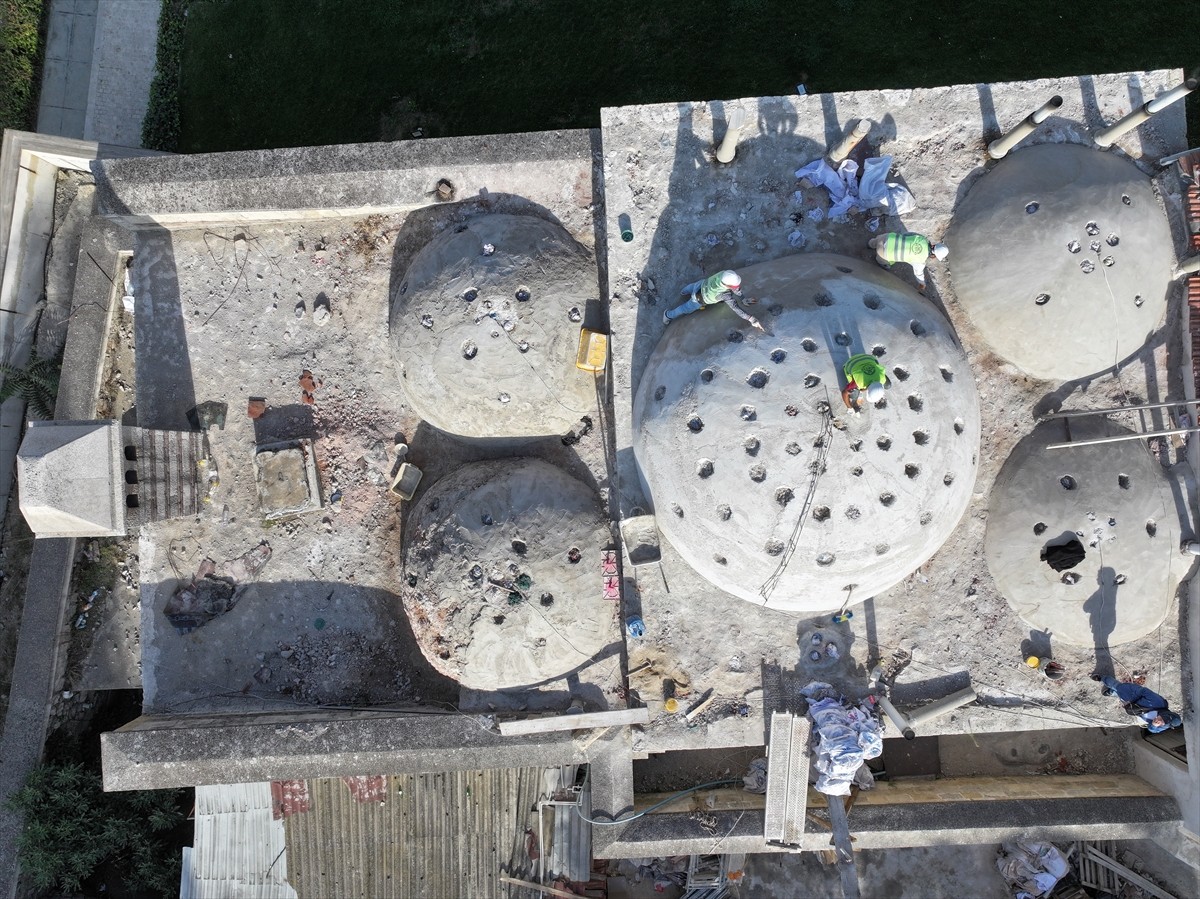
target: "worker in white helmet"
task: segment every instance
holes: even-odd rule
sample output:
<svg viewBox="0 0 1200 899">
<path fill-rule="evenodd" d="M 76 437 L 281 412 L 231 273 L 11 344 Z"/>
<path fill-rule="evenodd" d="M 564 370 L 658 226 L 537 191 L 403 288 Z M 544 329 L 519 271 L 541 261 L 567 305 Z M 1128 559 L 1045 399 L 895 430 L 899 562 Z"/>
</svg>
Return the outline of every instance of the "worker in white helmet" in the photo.
<svg viewBox="0 0 1200 899">
<path fill-rule="evenodd" d="M 876 251 L 876 262 L 886 268 L 897 263 L 905 263 L 911 266 L 918 282 L 919 289 L 923 292 L 926 286 L 925 273 L 926 264 L 932 259 L 940 261 L 946 259 L 950 251 L 944 244 L 935 243 L 925 236 L 917 234 L 904 234 L 892 232 L 880 235 L 871 239 L 867 245 Z"/>
<path fill-rule="evenodd" d="M 742 279 L 736 271 L 724 270 L 709 277 L 685 286 L 681 291 L 681 295 L 689 298 L 682 304 L 664 313 L 663 320 L 664 324 L 709 306 L 724 303 L 740 317 L 759 330 L 765 330 L 758 320 L 739 306 L 737 300 L 742 297 Z"/>
<path fill-rule="evenodd" d="M 851 356 L 843 366 L 843 373 L 846 379 L 846 385 L 842 392 L 843 401 L 847 407 L 856 412 L 861 410 L 866 402 L 874 405 L 884 399 L 888 377 L 886 371 L 873 354 L 864 353 Z"/>
</svg>

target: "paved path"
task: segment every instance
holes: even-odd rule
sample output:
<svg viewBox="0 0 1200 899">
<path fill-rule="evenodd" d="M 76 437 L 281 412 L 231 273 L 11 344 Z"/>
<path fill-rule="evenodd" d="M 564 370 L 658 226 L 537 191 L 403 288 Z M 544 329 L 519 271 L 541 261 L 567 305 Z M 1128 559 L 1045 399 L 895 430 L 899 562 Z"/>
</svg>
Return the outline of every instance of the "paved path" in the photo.
<svg viewBox="0 0 1200 899">
<path fill-rule="evenodd" d="M 52 0 L 37 124 L 39 132 L 133 147 L 140 146 L 141 124 L 146 112 L 155 61 L 160 0 Z"/>
</svg>

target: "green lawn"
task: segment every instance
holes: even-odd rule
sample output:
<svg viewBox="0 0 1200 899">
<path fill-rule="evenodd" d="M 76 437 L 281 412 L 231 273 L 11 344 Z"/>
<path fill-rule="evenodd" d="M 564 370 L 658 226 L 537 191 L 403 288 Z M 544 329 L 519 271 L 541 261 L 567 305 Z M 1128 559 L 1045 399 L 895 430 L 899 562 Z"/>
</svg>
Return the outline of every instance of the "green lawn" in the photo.
<svg viewBox="0 0 1200 899">
<path fill-rule="evenodd" d="M 180 151 L 193 152 L 407 138 L 419 126 L 427 137 L 597 126 L 600 107 L 634 103 L 791 93 L 804 72 L 811 91 L 931 85 L 1194 65 L 1200 57 L 1185 3 L 1169 5 L 1140 2 L 1045 3 L 1034 0 L 968 0 L 941 4 L 835 0 L 820 3 L 764 0 L 590 0 L 188 0 L 179 87 Z"/>
</svg>

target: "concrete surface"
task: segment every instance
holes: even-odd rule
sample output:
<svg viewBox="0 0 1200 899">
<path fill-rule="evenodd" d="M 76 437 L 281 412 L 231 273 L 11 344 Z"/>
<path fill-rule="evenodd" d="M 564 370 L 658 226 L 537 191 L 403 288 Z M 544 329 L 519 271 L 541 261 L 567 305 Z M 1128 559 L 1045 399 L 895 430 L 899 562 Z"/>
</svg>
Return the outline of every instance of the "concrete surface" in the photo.
<svg viewBox="0 0 1200 899">
<path fill-rule="evenodd" d="M 995 866 L 998 845 L 954 845 L 854 852 L 854 859 L 862 896 L 866 899 L 892 899 L 911 896 L 926 899 L 958 899 L 967 895 L 975 899 L 1009 899 L 1011 893 Z M 816 853 L 782 855 L 754 855 L 747 858 L 743 880 L 735 886 L 733 895 L 739 899 L 768 899 L 781 896 L 803 899 L 841 895 L 837 867 L 823 864 Z"/>
<path fill-rule="evenodd" d="M 596 416 L 597 377 L 574 367 L 581 324 L 590 300 L 595 306 L 599 293 L 593 257 L 559 225 L 534 216 L 484 215 L 440 234 L 419 252 L 392 292 L 390 330 L 405 394 L 413 408 L 428 422 L 449 433 L 475 438 L 498 438 L 564 434 L 585 415 Z"/>
<path fill-rule="evenodd" d="M 37 131 L 48 134 L 99 141 L 125 147 L 141 147 L 141 126 L 147 110 L 156 57 L 160 3 L 146 0 L 51 0 L 37 122 Z"/>
<path fill-rule="evenodd" d="M 580 671 L 605 656 L 616 656 L 620 650 L 619 603 L 604 600 L 600 556 L 610 537 L 594 490 L 542 460 L 518 458 L 465 466 L 432 486 L 409 517 L 400 593 L 417 640 L 431 666 L 473 689 L 492 690 L 530 686 Z"/>
<path fill-rule="evenodd" d="M 871 263 L 839 255 L 808 253 L 739 268 L 746 294 L 758 300 L 750 309 L 766 323 L 770 333 L 755 332 L 722 305 L 681 318 L 668 327 L 649 358 L 633 405 L 635 452 L 661 531 L 696 572 L 725 592 L 766 607 L 811 613 L 857 603 L 891 588 L 933 555 L 957 525 L 971 498 L 978 456 L 979 406 L 973 377 L 947 321 L 915 291 Z M 856 353 L 874 353 L 890 375 L 885 400 L 855 413 L 841 401 L 844 362 Z"/>
<path fill-rule="evenodd" d="M 941 238 L 949 227 L 956 205 L 994 164 L 986 155 L 986 142 L 1058 93 L 1065 105 L 1027 140 L 1031 143 L 1087 143 L 1089 130 L 1126 112 L 1133 96 L 1151 96 L 1178 83 L 1179 72 L 1159 71 L 924 89 L 662 104 L 602 110 L 606 231 L 615 234 L 620 214 L 630 215 L 634 240 L 607 242 L 616 451 L 615 504 L 623 518 L 651 506 L 635 463 L 636 421 L 630 411 L 647 363 L 663 332 L 662 311 L 677 302 L 679 287 L 707 273 L 802 253 L 834 252 L 869 260 L 868 238 L 900 228 Z M 746 745 L 762 741 L 760 659 L 776 663 L 799 685 L 816 674 L 852 692 L 864 684 L 869 662 L 901 648 L 915 649 L 915 664 L 901 677 L 914 702 L 942 697 L 970 680 L 981 700 L 927 726 L 930 734 L 1123 724 L 1086 676 L 1096 664 L 1094 646 L 1074 647 L 1055 641 L 1051 651 L 1072 675 L 1056 683 L 1021 665 L 1022 651 L 1033 635 L 998 590 L 982 553 L 991 490 L 1002 463 L 1039 415 L 1062 408 L 1093 408 L 1164 399 L 1177 393 L 1180 380 L 1168 368 L 1167 349 L 1179 332 L 1173 316 L 1117 373 L 1061 385 L 1033 379 L 993 354 L 952 290 L 952 257 L 930 267 L 927 301 L 945 311 L 962 345 L 979 393 L 981 425 L 976 486 L 966 513 L 935 555 L 896 586 L 861 603 L 852 622 L 836 627 L 843 660 L 814 671 L 799 644 L 804 632 L 830 627 L 829 618 L 756 609 L 700 577 L 669 540 L 662 541 L 662 564 L 626 570 L 626 603 L 647 622 L 647 636 L 629 643 L 631 668 L 649 656 L 686 675 L 695 696 L 712 687 L 719 698 L 709 719 L 690 729 L 676 716 L 657 713 L 636 746 L 643 751 Z M 915 194 L 920 208 L 902 217 L 829 219 L 827 193 L 795 182 L 794 169 L 818 157 L 859 117 L 875 122 L 859 152 L 894 156 L 893 171 Z M 1177 616 L 1169 611 L 1158 632 L 1121 647 L 1115 663 L 1121 674 L 1149 668 L 1149 687 L 1175 693 L 1181 680 Z M 1185 149 L 1183 109 L 1177 106 L 1120 141 L 1120 149 L 1147 171 L 1159 156 Z M 711 154 L 735 105 L 752 114 L 733 164 L 717 167 Z M 1178 178 L 1169 172 L 1154 178 L 1176 240 L 1184 234 Z M 637 681 L 642 695 L 658 702 L 663 674 Z M 911 284 L 911 274 L 899 267 L 891 277 Z M 735 714 L 742 702 L 752 710 L 746 719 Z M 1151 413 L 1144 423 L 1157 425 L 1163 417 Z M 946 414 L 926 404 L 926 415 Z"/>
<path fill-rule="evenodd" d="M 128 147 L 141 147 L 142 123 L 147 111 L 156 62 L 159 17 L 163 5 L 153 0 L 100 0 L 96 5 L 96 24 L 87 104 L 83 132 L 85 138 Z M 76 0 L 77 7 L 84 7 L 86 0 Z"/>
<path fill-rule="evenodd" d="M 118 422 L 29 421 L 17 458 L 17 471 L 20 484 L 20 508 L 31 530 L 39 537 L 121 536 L 125 534 L 124 465 L 122 432 Z"/>
<path fill-rule="evenodd" d="M 99 0 L 51 0 L 36 129 L 43 133 L 78 138 L 84 138 L 91 77 Z"/>
<path fill-rule="evenodd" d="M 534 766 L 548 767 L 583 763 L 588 758 L 568 732 L 530 737 L 503 737 L 490 727 L 487 717 L 440 712 L 353 711 L 325 709 L 319 711 L 249 715 L 144 716 L 119 729 L 100 736 L 105 790 L 129 790 L 353 775 L 426 773 Z"/>
<path fill-rule="evenodd" d="M 1128 643 L 1156 630 L 1172 608 L 1174 595 L 1189 561 L 1179 553 L 1181 517 L 1188 514 L 1179 486 L 1171 482 L 1140 440 L 1054 450 L 1045 449 L 1049 443 L 1112 436 L 1131 433 L 1099 417 L 1071 418 L 1069 433 L 1062 419 L 1043 422 L 1018 444 L 995 481 L 985 543 L 988 565 L 999 589 L 1025 622 L 1067 644 L 1095 647 L 1099 674 L 1112 673 L 1108 647 Z M 1069 571 L 1058 573 L 1039 558 L 1047 547 L 1079 539 L 1087 556 Z"/>
<path fill-rule="evenodd" d="M 1071 380 L 1109 369 L 1141 348 L 1163 319 L 1175 253 L 1169 225 L 1150 181 L 1133 163 L 1117 155 L 1070 144 L 1045 144 L 1016 151 L 975 183 L 959 206 L 945 240 L 953 251 L 948 266 L 956 295 L 989 347 L 1030 375 L 1043 379 Z"/>
</svg>

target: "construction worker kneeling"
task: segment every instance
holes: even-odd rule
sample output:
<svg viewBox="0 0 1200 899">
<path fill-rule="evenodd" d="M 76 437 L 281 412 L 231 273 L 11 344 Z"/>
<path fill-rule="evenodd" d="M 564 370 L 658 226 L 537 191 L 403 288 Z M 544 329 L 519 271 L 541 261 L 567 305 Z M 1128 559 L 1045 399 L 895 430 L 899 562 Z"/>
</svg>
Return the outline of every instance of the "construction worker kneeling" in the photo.
<svg viewBox="0 0 1200 899">
<path fill-rule="evenodd" d="M 853 355 L 842 368 L 847 383 L 842 392 L 842 398 L 846 406 L 853 411 L 860 411 L 866 403 L 876 404 L 884 399 L 888 377 L 885 369 L 872 354 L 863 354 Z"/>
</svg>

